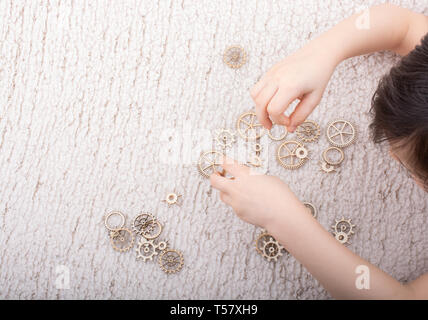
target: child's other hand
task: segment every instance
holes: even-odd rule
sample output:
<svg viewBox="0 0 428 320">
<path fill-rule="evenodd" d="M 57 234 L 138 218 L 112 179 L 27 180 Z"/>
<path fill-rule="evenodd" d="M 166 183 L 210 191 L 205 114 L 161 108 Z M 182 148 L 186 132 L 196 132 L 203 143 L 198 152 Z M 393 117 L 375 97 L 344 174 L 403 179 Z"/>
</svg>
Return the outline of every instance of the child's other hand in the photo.
<svg viewBox="0 0 428 320">
<path fill-rule="evenodd" d="M 255 103 L 257 116 L 259 121 L 265 128 L 270 129 L 273 121 L 274 123 L 287 126 L 289 132 L 293 132 L 309 115 L 318 104 L 337 63 L 337 59 L 329 52 L 325 50 L 329 48 L 319 48 L 316 44 L 310 44 L 282 60 L 265 73 L 261 79 L 256 83 L 250 91 L 251 96 Z M 292 102 L 297 99 L 301 100 L 289 118 L 284 115 L 285 111 Z"/>
<path fill-rule="evenodd" d="M 247 222 L 267 229 L 274 224 L 283 216 L 292 213 L 306 210 L 304 206 L 292 192 L 286 184 L 276 177 L 258 174 L 252 174 L 249 167 L 242 165 L 231 159 L 225 158 L 223 162 L 223 166 L 224 170 L 235 178 L 231 179 L 223 177 L 216 173 L 211 175 L 210 180 L 212 186 L 220 191 L 220 197 L 222 201 L 231 206 L 238 216 L 238 217 Z"/>
</svg>

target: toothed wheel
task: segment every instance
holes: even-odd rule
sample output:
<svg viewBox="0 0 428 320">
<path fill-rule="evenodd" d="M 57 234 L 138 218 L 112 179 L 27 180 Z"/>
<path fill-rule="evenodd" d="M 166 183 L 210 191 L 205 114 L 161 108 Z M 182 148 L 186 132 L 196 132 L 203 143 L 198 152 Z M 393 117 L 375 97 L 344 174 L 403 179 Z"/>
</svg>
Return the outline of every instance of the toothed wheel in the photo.
<svg viewBox="0 0 428 320">
<path fill-rule="evenodd" d="M 119 228 L 121 229 L 114 230 L 110 232 L 110 239 L 112 247 L 117 251 L 121 252 L 125 252 L 131 249 L 134 243 L 134 237 L 131 231 L 125 228 Z"/>
<path fill-rule="evenodd" d="M 137 256 L 137 260 L 142 259 L 144 263 L 148 260 L 153 260 L 153 257 L 158 254 L 156 246 L 153 240 L 148 240 L 144 238 L 139 239 L 138 247 L 136 248 Z"/>
<path fill-rule="evenodd" d="M 214 150 L 213 150 L 202 153 L 201 156 L 198 162 L 198 170 L 201 175 L 206 178 L 209 178 L 212 173 L 217 172 L 223 173 L 222 163 L 223 155 L 222 153 Z"/>
<path fill-rule="evenodd" d="M 262 250 L 262 255 L 269 261 L 273 261 L 271 260 L 277 261 L 278 257 L 282 256 L 283 254 L 282 252 L 283 248 L 276 240 L 270 239 L 272 240 L 264 241 L 263 249 Z"/>
<path fill-rule="evenodd" d="M 255 246 L 256 250 L 259 254 L 263 255 L 263 250 L 264 244 L 265 242 L 273 239 L 273 237 L 265 231 L 262 231 L 262 232 L 257 238 L 255 242 Z"/>
<path fill-rule="evenodd" d="M 335 225 L 332 226 L 333 229 L 336 234 L 341 232 L 345 233 L 349 236 L 353 234 L 354 234 L 353 228 L 354 230 L 355 225 L 352 224 L 351 219 L 345 219 L 343 216 L 342 219 L 336 220 L 335 221 Z"/>
<path fill-rule="evenodd" d="M 343 148 L 348 146 L 354 142 L 356 135 L 356 131 L 352 123 L 346 120 L 340 119 L 334 121 L 329 124 L 326 132 L 329 143 L 334 146 L 339 148 Z"/>
<path fill-rule="evenodd" d="M 336 233 L 335 236 L 336 240 L 338 240 L 341 244 L 345 244 L 348 243 L 349 238 L 348 234 L 347 234 L 344 232 L 338 232 L 340 233 Z"/>
<path fill-rule="evenodd" d="M 306 162 L 308 153 L 306 149 L 303 145 L 303 144 L 297 141 L 289 140 L 290 141 L 285 141 L 278 147 L 277 152 L 277 160 L 279 161 L 280 165 L 287 169 L 295 169 L 299 168 Z M 306 152 L 302 151 L 306 150 Z"/>
<path fill-rule="evenodd" d="M 182 196 L 176 193 L 172 192 L 173 193 L 168 193 L 165 199 L 161 200 L 164 201 L 170 206 L 176 204 L 178 204 L 178 199 Z"/>
<path fill-rule="evenodd" d="M 160 254 L 158 262 L 162 270 L 166 273 L 174 273 L 180 271 L 182 268 L 184 263 L 184 259 L 182 253 L 176 250 L 170 249 L 166 249 Z"/>
<path fill-rule="evenodd" d="M 226 64 L 231 68 L 235 69 L 239 68 L 246 63 L 246 53 L 242 47 L 240 46 L 234 45 L 236 46 L 231 46 L 226 49 L 223 56 L 224 63 Z"/>
<path fill-rule="evenodd" d="M 259 138 L 265 134 L 265 130 L 261 124 L 257 122 L 257 115 L 253 112 L 246 112 L 239 117 L 237 121 L 237 129 L 238 133 L 243 139 L 247 140 L 255 140 Z"/>
<path fill-rule="evenodd" d="M 138 234 L 141 235 L 145 232 L 151 232 L 154 227 L 153 223 L 152 223 L 155 219 L 153 215 L 149 213 L 142 213 L 137 216 L 134 219 L 132 226 L 133 231 Z"/>
<path fill-rule="evenodd" d="M 217 144 L 218 145 L 222 148 L 224 149 L 231 146 L 235 141 L 235 133 L 229 130 L 225 129 L 221 129 L 216 132 L 216 135 L 215 140 Z"/>
<path fill-rule="evenodd" d="M 320 128 L 318 124 L 314 121 L 310 120 L 307 120 L 304 122 L 299 126 L 298 126 L 296 130 L 296 134 L 299 139 L 300 140 L 304 142 L 313 142 L 318 140 L 320 135 Z"/>
</svg>

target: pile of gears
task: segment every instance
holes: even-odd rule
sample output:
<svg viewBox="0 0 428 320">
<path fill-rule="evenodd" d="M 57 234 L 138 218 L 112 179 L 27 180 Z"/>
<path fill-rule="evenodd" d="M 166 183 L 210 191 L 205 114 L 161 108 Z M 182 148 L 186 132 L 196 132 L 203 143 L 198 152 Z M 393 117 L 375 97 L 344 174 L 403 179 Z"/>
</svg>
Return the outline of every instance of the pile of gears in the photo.
<svg viewBox="0 0 428 320">
<path fill-rule="evenodd" d="M 183 254 L 179 251 L 174 249 L 170 249 L 168 245 L 168 241 L 158 240 L 163 229 L 162 225 L 156 217 L 149 213 L 142 213 L 136 216 L 133 221 L 131 230 L 125 227 L 125 215 L 119 211 L 111 211 L 105 218 L 104 222 L 106 227 L 109 232 L 110 241 L 114 250 L 121 252 L 128 252 L 134 245 L 135 237 L 140 237 L 136 249 L 136 259 L 144 262 L 149 261 L 153 261 L 154 256 L 158 256 L 158 264 L 163 271 L 168 274 L 177 272 L 181 270 L 184 264 Z M 116 225 L 110 225 L 110 219 L 115 216 L 120 217 L 120 223 Z M 168 203 L 176 203 L 177 197 L 172 198 L 168 195 L 166 199 Z"/>
<path fill-rule="evenodd" d="M 286 169 L 293 170 L 300 168 L 309 160 L 309 151 L 305 144 L 318 141 L 321 134 L 321 130 L 319 124 L 312 120 L 307 120 L 295 129 L 296 139 L 285 140 L 288 134 L 285 126 L 275 126 L 270 130 L 265 130 L 257 120 L 256 112 L 248 111 L 239 116 L 236 125 L 236 132 L 243 140 L 255 142 L 252 147 L 254 154 L 247 159 L 247 164 L 253 167 L 260 167 L 264 160 L 259 156 L 262 149 L 260 139 L 266 132 L 272 141 L 282 141 L 276 151 L 276 157 L 279 164 Z M 336 172 L 345 159 L 343 149 L 355 142 L 356 132 L 354 125 L 347 120 L 340 119 L 330 122 L 327 127 L 326 136 L 328 141 L 331 146 L 324 150 L 321 156 L 322 160 L 318 162 L 321 171 L 327 173 Z M 198 172 L 207 179 L 212 173 L 217 172 L 224 176 L 225 173 L 221 165 L 223 157 L 227 148 L 232 146 L 236 141 L 236 134 L 233 130 L 225 129 L 215 131 L 215 145 L 219 147 L 218 151 L 214 149 L 202 152 L 197 165 Z M 282 255 L 285 250 L 273 237 L 263 229 L 256 240 L 256 251 L 269 261 L 276 261 Z M 241 46 L 231 46 L 225 50 L 223 58 L 225 64 L 234 69 L 240 68 L 246 61 L 247 55 Z M 349 243 L 349 238 L 353 233 L 353 226 L 351 220 L 342 219 L 337 221 L 334 230 L 334 237 L 343 244 Z M 306 202 L 304 204 L 316 219 L 317 209 L 313 204 Z"/>
</svg>

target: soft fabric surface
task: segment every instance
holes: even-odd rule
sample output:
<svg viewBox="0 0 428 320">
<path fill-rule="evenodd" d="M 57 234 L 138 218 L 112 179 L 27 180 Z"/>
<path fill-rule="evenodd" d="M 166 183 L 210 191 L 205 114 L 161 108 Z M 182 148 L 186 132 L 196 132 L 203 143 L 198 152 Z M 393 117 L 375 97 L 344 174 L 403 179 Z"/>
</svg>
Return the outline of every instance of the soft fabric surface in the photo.
<svg viewBox="0 0 428 320">
<path fill-rule="evenodd" d="M 254 249 L 254 241 L 260 230 L 239 220 L 219 199 L 207 180 L 199 176 L 194 166 L 200 151 L 210 147 L 210 133 L 219 128 L 234 128 L 237 116 L 253 107 L 248 90 L 269 67 L 342 19 L 380 1 L 247 1 L 27 1 L 1 0 L 0 10 L 0 298 L 36 299 L 120 299 L 124 298 L 183 299 L 329 299 L 329 295 L 293 257 L 284 256 L 275 263 L 266 262 Z M 310 201 L 318 207 L 320 223 L 327 228 L 341 216 L 352 218 L 357 227 L 349 248 L 401 281 L 409 281 L 428 271 L 427 197 L 388 155 L 387 148 L 372 144 L 368 131 L 370 99 L 380 78 L 399 59 L 391 53 L 378 53 L 348 60 L 337 67 L 320 105 L 311 116 L 324 130 L 329 121 L 339 117 L 353 121 L 358 127 L 358 142 L 345 150 L 346 158 L 340 173 L 329 175 L 321 172 L 317 163 L 321 153 L 328 145 L 324 131 L 319 142 L 308 144 L 313 159 L 299 170 L 289 171 L 279 166 L 273 156 L 278 143 L 268 141 L 269 174 L 281 176 L 302 200 Z M 104 215 L 112 209 L 123 210 L 129 228 L 133 217 L 142 211 L 151 211 L 166 225 L 160 238 L 169 240 L 170 246 L 184 252 L 185 265 L 179 274 L 164 274 L 155 262 L 144 263 L 135 259 L 135 247 L 127 254 L 112 250 L 104 223 Z M 248 54 L 248 61 L 241 69 L 233 70 L 224 65 L 221 54 L 231 44 L 243 45 Z M 428 15 L 426 0 L 401 0 L 394 3 Z M 181 207 L 169 207 L 160 199 L 173 190 L 184 195 Z M 63 268 L 70 270 L 70 289 L 58 289 L 56 284 Z M 183 157 L 177 161 L 167 161 L 162 156 L 169 148 Z"/>
</svg>

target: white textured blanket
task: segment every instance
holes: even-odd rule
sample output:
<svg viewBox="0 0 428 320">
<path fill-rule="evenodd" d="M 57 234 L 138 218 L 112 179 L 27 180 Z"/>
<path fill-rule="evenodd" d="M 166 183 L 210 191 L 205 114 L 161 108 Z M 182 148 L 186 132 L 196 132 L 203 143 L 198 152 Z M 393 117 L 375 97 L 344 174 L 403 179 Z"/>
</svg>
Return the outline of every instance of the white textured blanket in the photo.
<svg viewBox="0 0 428 320">
<path fill-rule="evenodd" d="M 13 299 L 122 298 L 239 299 L 326 299 L 330 296 L 293 257 L 284 256 L 275 263 L 266 262 L 253 248 L 258 229 L 241 221 L 222 203 L 207 181 L 198 175 L 194 163 L 206 133 L 223 127 L 233 128 L 239 115 L 253 107 L 248 90 L 261 74 L 273 64 L 346 17 L 379 1 L 281 1 L 187 1 L 101 1 L 29 1 L 0 0 L 0 298 Z M 337 68 L 320 105 L 311 117 L 325 127 L 330 120 L 341 116 L 358 124 L 358 142 L 346 150 L 346 160 L 339 174 L 328 175 L 319 171 L 317 157 L 328 144 L 325 135 L 310 148 L 314 158 L 302 168 L 291 172 L 280 167 L 273 158 L 274 148 L 269 151 L 269 174 L 278 175 L 287 182 L 300 198 L 318 206 L 318 219 L 327 228 L 341 216 L 352 218 L 357 228 L 349 248 L 401 281 L 410 280 L 428 271 L 428 198 L 388 156 L 387 150 L 371 143 L 368 129 L 370 100 L 379 79 L 398 58 L 388 52 L 349 59 Z M 106 212 L 115 209 L 126 213 L 128 228 L 133 217 L 144 210 L 154 214 L 166 225 L 161 237 L 184 254 L 185 265 L 179 273 L 167 276 L 155 262 L 135 261 L 135 251 L 120 253 L 112 250 L 103 221 Z M 242 45 L 248 53 L 248 62 L 239 70 L 229 69 L 222 61 L 223 49 L 232 44 Z M 192 159 L 183 157 L 179 163 L 169 163 L 160 157 L 172 141 L 178 143 L 178 154 L 192 154 Z M 394 3 L 428 14 L 426 0 L 401 0 Z M 181 207 L 168 206 L 160 200 L 171 190 L 183 194 Z M 189 148 L 184 130 L 189 130 L 195 144 Z"/>
</svg>

